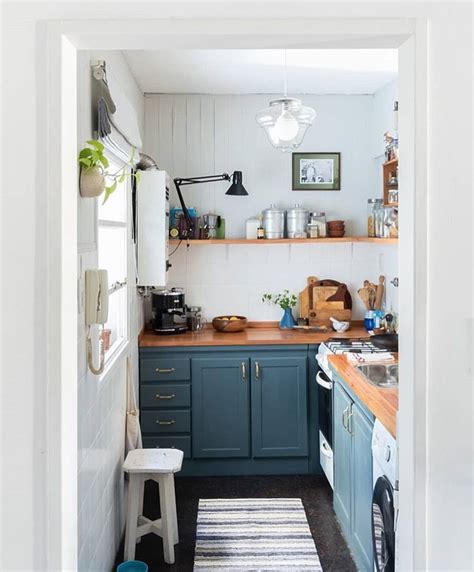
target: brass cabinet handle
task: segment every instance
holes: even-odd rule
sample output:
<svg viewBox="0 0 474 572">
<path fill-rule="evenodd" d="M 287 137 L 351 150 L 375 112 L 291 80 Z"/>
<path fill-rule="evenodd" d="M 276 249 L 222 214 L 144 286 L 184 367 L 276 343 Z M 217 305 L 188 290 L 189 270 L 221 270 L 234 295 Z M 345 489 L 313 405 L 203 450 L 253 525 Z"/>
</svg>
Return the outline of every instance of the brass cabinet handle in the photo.
<svg viewBox="0 0 474 572">
<path fill-rule="evenodd" d="M 175 372 L 175 368 L 156 368 L 155 371 L 160 374 L 171 373 Z"/>
<path fill-rule="evenodd" d="M 241 377 L 243 382 L 246 382 L 247 377 L 246 370 L 246 365 L 244 361 L 242 361 L 241 364 Z"/>
<path fill-rule="evenodd" d="M 156 420 L 155 423 L 161 425 L 171 425 L 175 424 L 175 420 L 166 421 Z"/>
<path fill-rule="evenodd" d="M 167 395 L 163 395 L 158 393 L 154 396 L 158 399 L 171 399 L 175 398 L 175 394 Z"/>
<path fill-rule="evenodd" d="M 258 381 L 260 378 L 261 371 L 260 370 L 260 365 L 258 361 L 256 361 L 255 364 L 255 379 Z"/>
</svg>

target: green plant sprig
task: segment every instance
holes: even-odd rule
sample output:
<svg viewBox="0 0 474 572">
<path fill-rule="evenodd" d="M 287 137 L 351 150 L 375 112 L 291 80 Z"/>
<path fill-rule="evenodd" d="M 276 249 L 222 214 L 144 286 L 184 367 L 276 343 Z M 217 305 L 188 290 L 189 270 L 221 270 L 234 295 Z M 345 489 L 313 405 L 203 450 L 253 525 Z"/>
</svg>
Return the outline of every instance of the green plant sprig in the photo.
<svg viewBox="0 0 474 572">
<path fill-rule="evenodd" d="M 297 296 L 294 294 L 290 294 L 289 290 L 285 289 L 283 292 L 276 294 L 264 293 L 262 297 L 262 302 L 272 303 L 276 305 L 280 306 L 281 309 L 285 310 L 289 308 L 293 308 L 297 303 Z"/>
<path fill-rule="evenodd" d="M 122 183 L 127 176 L 134 177 L 139 184 L 140 180 L 140 171 L 133 171 L 134 165 L 134 159 L 136 150 L 134 146 L 132 149 L 132 154 L 128 163 L 114 173 L 109 173 L 107 170 L 109 166 L 109 162 L 104 153 L 105 147 L 100 141 L 94 140 L 88 140 L 87 143 L 89 146 L 82 149 L 79 154 L 78 161 L 81 167 L 86 169 L 99 168 L 103 176 L 113 181 L 110 185 L 105 187 L 104 199 L 102 205 L 106 202 L 111 194 L 116 190 L 118 183 Z M 132 167 L 132 172 L 127 172 L 127 166 Z"/>
</svg>

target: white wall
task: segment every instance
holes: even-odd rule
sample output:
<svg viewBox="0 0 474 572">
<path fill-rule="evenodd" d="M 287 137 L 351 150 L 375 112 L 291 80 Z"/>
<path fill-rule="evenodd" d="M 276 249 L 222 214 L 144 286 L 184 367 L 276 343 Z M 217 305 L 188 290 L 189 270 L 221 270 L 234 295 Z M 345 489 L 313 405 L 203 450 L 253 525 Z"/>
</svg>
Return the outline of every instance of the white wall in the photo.
<svg viewBox="0 0 474 572">
<path fill-rule="evenodd" d="M 47 188 L 37 181 L 45 143 L 36 127 L 44 111 L 38 99 L 44 79 L 38 55 L 43 53 L 38 45 L 41 21 L 49 19 L 69 21 L 90 18 L 126 18 L 128 25 L 135 18 L 165 18 L 169 16 L 189 18 L 262 18 L 267 26 L 269 13 L 284 22 L 287 6 L 272 2 L 223 2 L 204 4 L 196 1 L 184 9 L 180 4 L 113 2 L 97 2 L 94 7 L 78 2 L 3 3 L 2 41 L 2 178 L 0 240 L 2 268 L 0 307 L 1 371 L 1 512 L 2 546 L 0 565 L 1 570 L 47 570 L 46 534 L 58 534 L 47 526 L 49 498 L 45 495 L 48 415 L 44 407 L 48 376 L 43 357 L 48 350 L 45 335 L 47 287 L 47 243 L 44 235 L 46 207 L 44 200 Z M 415 517 L 424 512 L 424 495 L 428 528 L 416 531 L 425 542 L 414 545 L 423 570 L 473 570 L 472 545 L 472 409 L 472 373 L 470 366 L 472 331 L 472 299 L 455 306 L 446 296 L 455 275 L 468 293 L 473 291 L 471 266 L 465 260 L 472 261 L 472 178 L 464 176 L 472 158 L 471 118 L 472 84 L 469 73 L 472 63 L 472 6 L 451 2 L 395 3 L 378 1 L 365 3 L 311 2 L 304 6 L 304 18 L 340 17 L 351 18 L 428 19 L 429 70 L 427 88 L 430 127 L 428 153 L 429 202 L 427 209 L 430 232 L 427 261 L 430 271 L 426 296 L 429 322 L 416 325 L 416 334 L 428 337 L 428 395 L 419 392 L 419 400 L 427 403 L 429 411 L 425 425 L 417 439 L 425 447 L 414 460 L 418 478 Z M 465 207 L 458 211 L 455 234 L 441 232 L 454 200 Z M 18 149 L 28 160 L 20 176 L 11 166 L 18 163 Z M 463 256 L 455 255 L 463 245 Z M 430 438 L 423 442 L 424 431 Z"/>
<path fill-rule="evenodd" d="M 292 191 L 291 170 L 292 153 L 282 153 L 271 146 L 264 132 L 255 122 L 255 114 L 268 105 L 269 101 L 282 95 L 272 95 L 151 95 L 146 97 L 146 113 L 145 151 L 156 159 L 160 167 L 168 171 L 172 178 L 179 176 L 196 176 L 241 170 L 248 197 L 225 196 L 226 182 L 186 187 L 183 192 L 186 204 L 196 206 L 200 214 L 215 212 L 226 218 L 226 237 L 245 237 L 245 220 L 273 204 L 291 208 L 296 202 L 309 209 L 325 211 L 329 220 L 345 219 L 347 235 L 363 235 L 366 231 L 366 200 L 380 190 L 374 189 L 370 131 L 372 96 L 325 96 L 303 95 L 303 103 L 316 109 L 317 119 L 307 132 L 299 151 L 341 152 L 341 191 Z M 173 191 L 171 201 L 177 206 L 177 198 Z"/>
<path fill-rule="evenodd" d="M 300 151 L 341 151 L 342 191 L 291 191 L 291 154 L 283 154 L 272 147 L 255 120 L 255 114 L 277 95 L 147 95 L 145 110 L 145 148 L 171 176 L 192 176 L 242 170 L 249 197 L 229 197 L 225 195 L 226 183 L 203 184 L 182 188 L 186 203 L 197 207 L 200 214 L 215 212 L 226 217 L 226 237 L 245 237 L 245 220 L 273 203 L 289 208 L 297 202 L 312 210 L 325 210 L 329 219 L 346 219 L 346 234 L 363 236 L 366 232 L 367 198 L 382 196 L 382 186 L 373 186 L 376 175 L 373 150 L 375 132 L 380 133 L 383 150 L 383 132 L 391 128 L 391 116 L 387 119 L 383 112 L 392 105 L 391 93 L 379 95 L 302 96 L 303 102 L 317 110 L 317 119 L 306 135 Z M 187 303 L 203 306 L 205 315 L 210 318 L 218 314 L 238 313 L 254 320 L 278 319 L 279 310 L 261 304 L 261 293 L 289 288 L 297 293 L 305 287 L 308 274 L 347 282 L 354 297 L 354 319 L 363 319 L 363 306 L 356 293 L 366 278 L 376 282 L 381 273 L 387 277 L 387 309 L 398 310 L 396 291 L 388 282 L 398 274 L 396 246 L 358 245 L 345 244 L 332 246 L 316 244 L 289 246 L 279 245 L 192 247 L 187 254 L 183 245 L 173 257 L 169 278 L 170 285 L 186 287 Z M 170 202 L 178 206 L 177 196 L 173 191 Z M 374 108 L 377 99 L 377 114 Z"/>
<path fill-rule="evenodd" d="M 131 261 L 128 274 L 130 310 L 130 344 L 109 371 L 101 376 L 94 376 L 87 367 L 86 354 L 86 330 L 84 313 L 80 312 L 78 318 L 78 545 L 79 571 L 111 569 L 122 536 L 125 519 L 125 496 L 122 466 L 124 450 L 126 395 L 126 356 L 131 355 L 136 381 L 138 377 L 138 350 L 136 340 L 143 323 L 141 300 L 137 296 L 133 286 L 135 273 L 133 269 L 132 243 L 128 249 Z M 86 140 L 92 137 L 91 96 L 91 80 L 90 61 L 98 59 L 106 60 L 108 74 L 113 74 L 136 111 L 141 131 L 143 134 L 144 99 L 133 78 L 122 55 L 118 52 L 96 53 L 81 51 L 78 60 L 78 148 L 82 148 Z M 97 199 L 83 199 L 78 195 L 78 274 L 83 285 L 85 269 L 97 267 Z"/>
<path fill-rule="evenodd" d="M 375 176 L 374 181 L 377 189 L 383 189 L 383 171 L 382 166 L 385 159 L 384 133 L 388 131 L 393 134 L 395 130 L 393 107 L 395 101 L 398 101 L 398 85 L 397 80 L 394 80 L 373 94 L 373 100 L 371 114 L 371 154 L 373 158 L 375 171 Z"/>
</svg>

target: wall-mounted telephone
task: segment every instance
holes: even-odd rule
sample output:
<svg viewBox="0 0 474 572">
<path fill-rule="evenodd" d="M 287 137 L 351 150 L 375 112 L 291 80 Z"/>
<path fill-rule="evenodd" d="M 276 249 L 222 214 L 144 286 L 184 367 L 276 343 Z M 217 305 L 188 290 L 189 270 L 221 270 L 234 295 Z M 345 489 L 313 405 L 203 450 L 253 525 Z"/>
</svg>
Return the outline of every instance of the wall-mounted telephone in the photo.
<svg viewBox="0 0 474 572">
<path fill-rule="evenodd" d="M 108 316 L 108 274 L 107 270 L 92 269 L 85 271 L 85 312 L 86 324 L 89 328 L 87 339 L 87 356 L 89 369 L 96 375 L 101 374 L 104 368 L 105 357 L 102 337 L 95 326 L 97 324 L 102 326 L 107 322 Z M 99 345 L 99 366 L 97 369 L 94 365 L 92 342 L 94 336 Z"/>
</svg>

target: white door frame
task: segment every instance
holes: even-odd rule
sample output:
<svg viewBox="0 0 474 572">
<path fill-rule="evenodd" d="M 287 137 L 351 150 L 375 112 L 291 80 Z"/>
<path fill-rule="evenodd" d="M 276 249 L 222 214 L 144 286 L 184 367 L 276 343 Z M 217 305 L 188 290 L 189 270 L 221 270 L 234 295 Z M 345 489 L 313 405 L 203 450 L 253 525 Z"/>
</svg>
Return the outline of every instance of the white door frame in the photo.
<svg viewBox="0 0 474 572">
<path fill-rule="evenodd" d="M 404 261 L 400 268 L 401 348 L 400 434 L 401 513 L 399 525 L 401 570 L 425 569 L 425 433 L 424 410 L 426 382 L 426 351 L 424 347 L 426 316 L 426 188 L 427 154 L 425 134 L 427 130 L 426 21 L 422 19 L 370 18 L 338 19 L 329 5 L 317 5 L 318 18 L 306 14 L 304 19 L 254 19 L 254 15 L 238 20 L 207 18 L 188 20 L 184 19 L 110 20 L 105 27 L 102 20 L 46 22 L 44 32 L 47 41 L 38 47 L 48 64 L 40 83 L 46 104 L 46 112 L 40 119 L 39 131 L 47 134 L 40 174 L 48 192 L 45 213 L 48 224 L 48 304 L 50 309 L 47 332 L 48 349 L 47 428 L 47 528 L 51 533 L 46 542 L 48 569 L 74 570 L 77 564 L 77 427 L 76 418 L 77 398 L 75 381 L 77 376 L 77 317 L 76 282 L 77 229 L 76 102 L 76 49 L 109 50 L 175 48 L 256 48 L 401 47 L 400 98 L 403 103 L 400 110 L 401 155 L 404 164 L 400 174 L 405 195 L 401 213 L 400 254 Z M 324 35 L 315 35 L 314 30 L 324 30 Z M 407 201 L 408 189 L 412 194 L 412 201 Z M 156 7 L 157 19 L 163 7 Z"/>
</svg>

